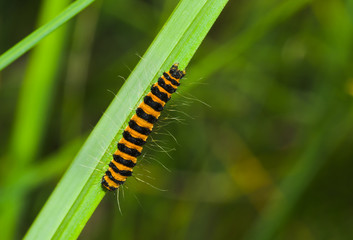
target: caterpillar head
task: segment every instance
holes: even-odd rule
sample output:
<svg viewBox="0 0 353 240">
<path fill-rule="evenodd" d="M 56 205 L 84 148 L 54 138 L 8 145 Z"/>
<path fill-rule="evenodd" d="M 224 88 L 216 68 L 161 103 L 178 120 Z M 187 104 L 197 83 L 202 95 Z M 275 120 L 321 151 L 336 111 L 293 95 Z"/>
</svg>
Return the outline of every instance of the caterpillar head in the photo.
<svg viewBox="0 0 353 240">
<path fill-rule="evenodd" d="M 180 71 L 178 68 L 179 64 L 180 63 L 174 63 L 170 69 L 170 71 L 169 71 L 174 78 L 179 79 L 183 78 L 184 77 L 186 73 L 185 70 Z"/>
</svg>

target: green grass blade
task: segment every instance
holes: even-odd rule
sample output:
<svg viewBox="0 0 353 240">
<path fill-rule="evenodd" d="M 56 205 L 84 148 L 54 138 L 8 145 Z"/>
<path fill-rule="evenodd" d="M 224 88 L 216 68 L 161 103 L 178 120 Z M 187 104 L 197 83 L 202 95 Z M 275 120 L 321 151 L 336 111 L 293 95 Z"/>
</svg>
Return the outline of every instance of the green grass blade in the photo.
<svg viewBox="0 0 353 240">
<path fill-rule="evenodd" d="M 60 142 L 65 142 L 82 134 L 83 125 L 85 121 L 84 120 L 85 91 L 80 91 L 86 88 L 88 77 L 90 73 L 90 63 L 92 55 L 92 49 L 94 42 L 97 25 L 101 10 L 101 2 L 97 2 L 99 3 L 87 9 L 77 16 L 73 27 L 73 31 L 67 59 L 67 72 L 63 90 L 63 95 L 61 107 L 60 106 L 61 117 L 60 122 L 65 123 L 65 127 L 62 127 L 58 136 L 60 138 Z"/>
<path fill-rule="evenodd" d="M 46 122 L 53 96 L 54 88 L 58 79 L 57 77 L 60 66 L 60 61 L 64 46 L 66 34 L 66 27 L 62 27 L 46 38 L 34 49 L 29 58 L 28 65 L 19 96 L 9 148 L 8 157 L 6 162 L 7 168 L 7 172 L 3 179 L 10 186 L 18 176 L 23 176 L 30 167 L 30 163 L 37 158 L 45 131 L 47 125 Z M 0 202 L 0 223 L 3 227 L 2 236 L 3 239 L 12 239 L 14 235 L 18 234 L 18 225 L 20 221 L 21 212 L 26 204 L 27 194 L 31 189 L 21 185 L 12 189 L 6 194 L 6 198 Z M 69 0 L 48 0 L 42 2 L 38 23 L 40 25 L 54 17 L 69 5 Z M 40 181 L 41 177 L 36 179 Z"/>
<path fill-rule="evenodd" d="M 328 106 L 326 111 L 319 118 L 322 123 L 313 131 L 314 133 L 311 138 L 307 140 L 306 147 L 293 168 L 280 184 L 280 191 L 274 193 L 268 204 L 244 239 L 249 240 L 267 240 L 274 239 L 279 231 L 295 208 L 295 206 L 319 171 L 330 158 L 339 145 L 348 138 L 352 130 L 351 124 L 353 117 L 353 108 L 349 105 L 349 109 L 341 107 L 339 109 L 335 103 L 331 106 Z M 345 118 L 342 119 L 341 115 L 345 115 Z M 337 134 L 337 132 L 342 133 L 348 134 Z M 333 125 L 338 125 L 333 129 Z M 336 113 L 332 116 L 332 112 Z"/>
<path fill-rule="evenodd" d="M 83 143 L 85 139 L 82 136 L 69 142 L 53 154 L 41 160 L 37 164 L 33 164 L 20 174 L 20 176 L 4 187 L 2 191 L 7 192 L 15 191 L 19 192 L 23 192 L 27 189 L 34 189 L 40 185 L 61 176 L 70 164 L 70 159 L 74 158 L 76 153 L 78 152 Z M 0 201 L 7 196 L 5 194 L 0 196 Z"/>
<path fill-rule="evenodd" d="M 273 7 L 264 15 L 257 19 L 243 32 L 226 42 L 209 54 L 195 65 L 195 70 L 191 74 L 197 76 L 202 72 L 202 76 L 206 77 L 217 71 L 238 57 L 239 55 L 252 46 L 272 28 L 280 23 L 284 20 L 292 16 L 311 2 L 311 0 L 290 0 L 288 1 L 284 1 Z M 213 62 L 213 64 L 209 66 L 209 62 Z M 213 59 L 217 59 L 216 63 Z"/>
<path fill-rule="evenodd" d="M 169 69 L 172 63 L 179 62 L 182 69 L 186 66 L 226 4 L 227 0 L 185 0 L 180 2 L 175 10 L 117 95 L 81 149 L 73 163 L 60 182 L 25 237 L 25 239 L 76 239 L 89 218 L 105 194 L 100 185 L 100 179 L 107 164 L 111 159 L 111 155 L 114 151 L 116 142 L 127 122 L 134 112 L 132 111 L 146 93 L 149 87 L 157 78 L 163 70 Z"/>
<path fill-rule="evenodd" d="M 70 5 L 56 17 L 33 32 L 14 46 L 0 56 L 0 71 L 10 64 L 30 49 L 34 46 L 41 40 L 45 37 L 63 24 L 84 9 L 95 0 L 79 0 L 74 2 Z"/>
<path fill-rule="evenodd" d="M 36 157 L 38 152 L 45 129 L 48 113 L 53 96 L 54 88 L 58 79 L 57 77 L 60 65 L 60 61 L 64 46 L 66 34 L 66 28 L 60 28 L 51 35 L 44 39 L 33 51 L 30 56 L 25 76 L 20 93 L 16 116 L 14 123 L 13 131 L 10 144 L 10 154 L 12 158 L 16 159 L 16 164 L 25 165 Z M 67 5 L 68 1 L 58 1 L 61 3 L 53 5 L 54 2 L 50 0 L 48 6 L 44 6 L 42 15 L 48 15 L 40 18 L 49 18 L 51 12 L 61 10 Z M 21 151 L 18 151 L 18 146 L 21 146 Z"/>
</svg>

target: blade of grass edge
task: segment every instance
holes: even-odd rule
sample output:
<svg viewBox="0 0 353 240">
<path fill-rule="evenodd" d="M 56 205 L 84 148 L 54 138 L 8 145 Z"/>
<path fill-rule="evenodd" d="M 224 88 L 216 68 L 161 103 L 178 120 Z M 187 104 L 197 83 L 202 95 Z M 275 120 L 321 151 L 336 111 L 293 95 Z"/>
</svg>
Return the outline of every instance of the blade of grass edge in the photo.
<svg viewBox="0 0 353 240">
<path fill-rule="evenodd" d="M 290 216 L 296 205 L 320 170 L 330 158 L 337 148 L 352 132 L 351 122 L 353 117 L 353 105 L 351 104 L 348 109 L 344 106 L 339 108 L 337 102 L 330 106 L 321 114 L 317 117 L 323 122 L 313 131 L 312 137 L 307 140 L 306 147 L 299 156 L 298 160 L 289 173 L 279 184 L 280 192 L 275 192 L 269 202 L 253 225 L 243 238 L 245 240 L 265 240 L 274 239 Z M 340 126 L 333 129 L 333 125 Z M 345 134 L 336 134 L 338 133 L 347 133 Z M 341 118 L 344 114 L 345 118 Z"/>
<path fill-rule="evenodd" d="M 182 69 L 186 66 L 224 7 L 228 0 L 182 0 L 160 32 L 117 95 L 83 146 L 70 167 L 43 208 L 26 235 L 24 239 L 72 239 L 77 237 L 93 212 L 105 194 L 100 185 L 100 179 L 103 173 L 99 171 L 105 169 L 106 165 L 111 159 L 111 154 L 115 149 L 115 144 L 123 129 L 134 112 L 130 109 L 134 109 L 161 71 L 169 68 L 172 63 L 179 62 Z"/>
<path fill-rule="evenodd" d="M 28 57 L 27 66 L 21 88 L 19 94 L 15 117 L 13 122 L 5 165 L 7 170 L 3 177 L 4 187 L 10 186 L 18 176 L 23 176 L 31 167 L 31 163 L 37 158 L 40 151 L 41 141 L 46 131 L 47 126 L 46 121 L 49 114 L 52 99 L 55 94 L 55 85 L 58 80 L 57 74 L 61 67 L 60 62 L 65 44 L 65 38 L 67 34 L 67 27 L 63 26 L 41 41 Z M 19 233 L 18 229 L 21 221 L 21 214 L 27 205 L 25 200 L 28 194 L 32 189 L 22 185 L 18 185 L 14 188 L 8 189 L 6 196 L 0 202 L 0 224 L 3 228 L 0 239 L 14 239 L 19 237 Z M 54 17 L 69 5 L 70 0 L 43 0 L 40 7 L 40 11 L 38 15 L 37 25 L 41 25 Z M 38 176 L 37 180 L 42 179 Z"/>
<path fill-rule="evenodd" d="M 16 44 L 0 56 L 0 71 L 6 67 L 34 46 L 41 40 L 56 29 L 69 20 L 93 2 L 95 0 L 78 0 L 69 5 L 66 9 L 50 21 L 33 32 Z"/>
</svg>

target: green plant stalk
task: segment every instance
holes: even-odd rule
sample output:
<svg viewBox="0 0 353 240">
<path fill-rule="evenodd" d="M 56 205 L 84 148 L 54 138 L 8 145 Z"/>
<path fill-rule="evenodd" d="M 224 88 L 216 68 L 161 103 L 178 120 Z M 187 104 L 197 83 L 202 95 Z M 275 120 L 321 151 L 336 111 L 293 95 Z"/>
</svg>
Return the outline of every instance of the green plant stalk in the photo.
<svg viewBox="0 0 353 240">
<path fill-rule="evenodd" d="M 254 23 L 241 33 L 220 46 L 216 49 L 208 54 L 200 61 L 193 66 L 193 71 L 189 77 L 202 75 L 204 78 L 208 77 L 239 57 L 239 55 L 252 46 L 271 29 L 282 22 L 283 20 L 287 19 L 309 4 L 313 0 L 288 0 L 280 3 L 275 6 L 264 15 L 259 17 Z M 213 59 L 217 59 L 217 61 L 213 61 Z"/>
<path fill-rule="evenodd" d="M 74 158 L 81 146 L 84 141 L 84 137 L 80 137 L 68 142 L 65 146 L 61 147 L 58 151 L 47 157 L 39 161 L 41 163 L 33 164 L 18 174 L 18 178 L 14 179 L 10 184 L 6 185 L 2 190 L 4 193 L 14 191 L 23 192 L 27 189 L 33 189 L 37 187 L 41 184 L 43 184 L 55 178 L 58 178 L 66 170 L 70 163 L 70 159 Z M 0 194 L 0 203 L 3 198 L 6 198 L 5 194 Z"/>
<path fill-rule="evenodd" d="M 66 33 L 66 28 L 60 28 L 51 35 L 44 39 L 40 45 L 34 49 L 30 56 L 28 66 L 19 96 L 19 100 L 10 144 L 10 156 L 16 160 L 16 164 L 23 166 L 37 157 L 45 129 L 47 119 L 54 88 L 58 79 L 57 75 L 60 65 L 61 55 L 63 51 Z M 54 4 L 54 1 L 49 1 L 51 6 L 44 6 L 43 14 L 49 16 L 41 16 L 41 18 L 45 17 L 49 18 L 50 14 L 47 13 L 63 8 L 70 1 L 59 1 L 59 4 Z M 21 146 L 21 151 L 18 150 L 18 146 Z"/>
<path fill-rule="evenodd" d="M 66 27 L 58 29 L 52 34 L 43 40 L 33 51 L 30 56 L 26 73 L 21 89 L 9 147 L 7 167 L 7 175 L 4 177 L 5 185 L 11 185 L 20 174 L 30 168 L 30 164 L 38 155 L 39 150 L 46 127 L 46 122 L 53 94 L 53 90 L 57 79 L 57 74 L 60 64 L 61 55 L 63 51 L 66 33 Z M 0 206 L 1 213 L 0 220 L 0 224 L 4 227 L 1 233 L 2 239 L 12 239 L 16 232 L 16 226 L 19 221 L 21 211 L 26 203 L 25 198 L 29 188 L 16 187 L 8 191 L 6 201 L 1 201 Z M 60 0 L 55 1 L 49 0 L 42 3 L 38 21 L 38 25 L 41 25 L 56 15 L 69 4 L 69 0 L 64 1 Z"/>
<path fill-rule="evenodd" d="M 107 164 L 111 159 L 111 155 L 115 150 L 117 140 L 120 136 L 121 132 L 134 112 L 132 111 L 147 92 L 152 83 L 156 81 L 159 75 L 170 67 L 172 63 L 179 62 L 182 69 L 186 66 L 226 4 L 228 0 L 182 0 L 160 32 L 127 80 L 85 143 L 72 164 L 41 211 L 26 235 L 24 239 L 76 239 L 91 215 L 105 194 L 105 191 L 101 188 L 100 181 Z"/>
<path fill-rule="evenodd" d="M 325 44 L 329 43 L 332 48 L 327 48 L 322 54 L 326 57 L 325 65 L 321 65 L 321 75 L 325 75 L 320 79 L 324 84 L 320 84 L 316 94 L 326 101 L 322 101 L 318 100 L 310 109 L 315 109 L 311 112 L 312 124 L 307 135 L 303 140 L 303 151 L 298 158 L 298 161 L 290 172 L 282 181 L 280 185 L 280 192 L 275 194 L 271 199 L 259 218 L 244 239 L 274 239 L 276 235 L 286 223 L 295 209 L 296 206 L 313 180 L 324 165 L 330 160 L 334 159 L 333 154 L 337 153 L 337 149 L 344 142 L 351 138 L 352 132 L 353 106 L 350 98 L 345 95 L 342 90 L 342 83 L 345 76 L 344 73 L 337 73 L 337 69 L 341 69 L 349 60 L 350 55 L 346 53 L 353 35 L 351 24 L 347 20 L 346 10 L 342 6 L 340 2 L 330 1 L 326 6 L 331 11 L 324 11 L 329 15 L 324 18 L 330 24 L 323 25 L 325 30 L 329 32 L 326 38 L 321 39 Z M 335 27 L 329 26 L 341 25 L 339 34 Z M 330 80 L 335 80 L 331 83 L 330 84 Z"/>
<path fill-rule="evenodd" d="M 152 26 L 155 19 L 149 15 L 157 14 L 155 8 L 151 7 L 151 5 L 146 2 L 135 0 L 131 0 L 129 1 L 121 1 L 117 2 L 113 1 L 107 1 L 104 5 L 103 9 L 103 13 L 108 14 L 116 18 L 120 21 L 124 22 L 144 33 L 152 37 L 155 35 L 155 32 L 150 30 L 149 26 Z M 147 12 L 151 13 L 153 14 L 144 14 Z"/>
<path fill-rule="evenodd" d="M 1 222 L 5 228 L 0 232 L 0 239 L 11 239 L 18 238 L 18 236 L 14 237 L 12 236 L 16 234 L 16 224 L 18 221 L 18 217 L 22 209 L 22 205 L 25 198 L 25 194 L 30 190 L 36 188 L 42 184 L 61 176 L 67 168 L 71 159 L 75 156 L 83 142 L 84 138 L 79 138 L 69 143 L 54 154 L 42 160 L 39 164 L 33 165 L 25 169 L 19 170 L 18 168 L 17 176 L 4 186 L 0 188 L 0 205 L 2 209 L 1 214 Z"/>
<path fill-rule="evenodd" d="M 344 105 L 338 109 L 339 104 L 335 102 L 328 106 L 324 113 L 318 115 L 318 121 L 326 120 L 314 130 L 311 138 L 307 140 L 306 148 L 289 174 L 285 178 L 280 185 L 280 192 L 275 193 L 269 203 L 259 217 L 254 226 L 243 239 L 256 240 L 263 240 L 274 239 L 275 235 L 286 221 L 297 203 L 318 172 L 326 162 L 332 155 L 336 149 L 345 139 L 350 137 L 352 130 L 353 108 L 352 104 L 347 111 Z M 336 133 L 346 133 L 346 135 L 338 134 Z M 333 129 L 332 126 L 339 126 Z"/>
<path fill-rule="evenodd" d="M 89 63 L 91 59 L 91 53 L 95 35 L 96 27 L 101 9 L 101 2 L 99 1 L 90 8 L 78 15 L 74 25 L 71 46 L 69 47 L 70 51 L 68 55 L 67 66 L 67 72 L 64 90 L 63 91 L 63 98 L 60 111 L 61 111 L 61 122 L 65 123 L 65 126 L 61 128 L 60 135 L 60 142 L 65 142 L 65 140 L 69 140 L 76 136 L 82 134 L 82 125 L 84 121 L 84 100 L 86 81 L 88 78 L 90 68 Z"/>
<path fill-rule="evenodd" d="M 0 57 L 0 71 L 6 67 L 18 58 L 29 50 L 45 37 L 70 19 L 84 9 L 95 0 L 77 0 L 70 5 L 56 17 L 44 25 L 40 27 L 22 40 L 4 53 Z"/>
</svg>

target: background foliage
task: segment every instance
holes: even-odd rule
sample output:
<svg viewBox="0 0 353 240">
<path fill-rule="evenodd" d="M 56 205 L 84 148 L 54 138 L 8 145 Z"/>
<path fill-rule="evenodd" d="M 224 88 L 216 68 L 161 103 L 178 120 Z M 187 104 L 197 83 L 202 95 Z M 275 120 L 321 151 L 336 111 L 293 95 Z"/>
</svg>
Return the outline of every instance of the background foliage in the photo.
<svg viewBox="0 0 353 240">
<path fill-rule="evenodd" d="M 177 98 L 172 100 L 165 115 L 169 117 L 159 124 L 160 128 L 152 137 L 166 149 L 172 149 L 167 155 L 153 145 L 145 152 L 152 157 L 144 158 L 135 172 L 139 178 L 168 191 L 160 191 L 133 179 L 129 179 L 124 195 L 120 194 L 121 215 L 114 194 L 107 194 L 79 237 L 83 239 L 121 238 L 128 239 L 153 239 L 157 238 L 186 239 L 352 239 L 353 210 L 350 174 L 352 168 L 353 72 L 352 68 L 353 1 L 333 0 L 320 1 L 300 0 L 254 0 L 249 1 L 230 1 L 187 68 L 187 76 Z M 0 73 L 0 119 L 1 187 L 0 194 L 1 226 L 9 231 L 7 237 L 22 238 L 91 130 L 163 25 L 176 5 L 177 1 L 115 1 L 107 0 L 103 2 L 96 2 L 59 30 L 59 37 L 52 39 L 56 47 L 41 50 L 49 56 L 36 71 L 31 63 L 36 61 L 37 48 L 20 58 Z M 5 51 L 32 31 L 39 24 L 63 6 L 55 5 L 52 11 L 39 1 L 26 2 L 16 0 L 0 2 L 0 53 Z M 42 97 L 35 93 L 41 85 L 31 85 L 31 91 L 21 92 L 28 79 L 45 79 L 52 84 Z M 39 107 L 47 109 L 46 113 L 29 122 L 27 116 L 39 111 Z M 24 107 L 29 113 L 24 116 L 18 116 Z M 25 163 L 27 171 L 17 172 Z M 165 170 L 158 162 L 163 163 L 170 171 Z M 19 130 L 15 125 L 26 126 Z M 43 17 L 42 10 L 49 15 Z M 169 135 L 170 131 L 178 143 Z"/>
</svg>

